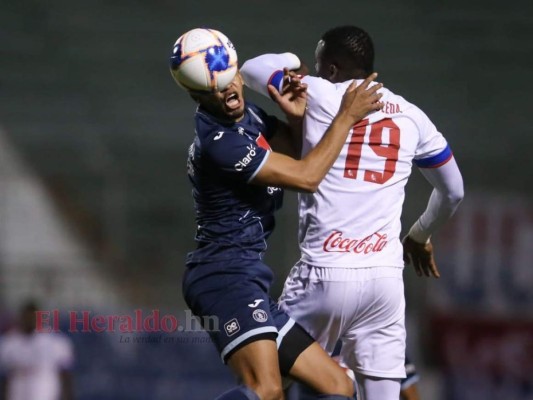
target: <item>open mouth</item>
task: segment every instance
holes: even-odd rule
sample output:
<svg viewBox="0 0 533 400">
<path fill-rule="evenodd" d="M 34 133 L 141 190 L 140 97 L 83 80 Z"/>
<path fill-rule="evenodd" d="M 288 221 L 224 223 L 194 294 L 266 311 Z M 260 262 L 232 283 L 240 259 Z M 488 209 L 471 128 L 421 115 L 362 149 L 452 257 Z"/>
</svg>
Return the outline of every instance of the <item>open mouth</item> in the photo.
<svg viewBox="0 0 533 400">
<path fill-rule="evenodd" d="M 225 103 L 228 108 L 233 110 L 239 108 L 241 102 L 237 93 L 232 93 L 228 95 L 225 100 Z"/>
</svg>

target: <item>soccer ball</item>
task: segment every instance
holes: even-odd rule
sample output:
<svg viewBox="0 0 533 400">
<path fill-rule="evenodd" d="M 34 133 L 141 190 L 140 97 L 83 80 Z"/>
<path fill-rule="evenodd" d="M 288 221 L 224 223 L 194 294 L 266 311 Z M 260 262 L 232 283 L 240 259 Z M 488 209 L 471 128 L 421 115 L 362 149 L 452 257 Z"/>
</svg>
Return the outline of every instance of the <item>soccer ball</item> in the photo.
<svg viewBox="0 0 533 400">
<path fill-rule="evenodd" d="M 238 70 L 237 55 L 235 48 L 230 40 L 222 33 L 213 29 L 199 28 L 187 32 L 177 39 L 174 45 L 172 54 L 170 58 L 170 70 L 174 79 L 179 85 L 188 90 L 213 92 L 225 89 L 233 80 Z"/>
</svg>

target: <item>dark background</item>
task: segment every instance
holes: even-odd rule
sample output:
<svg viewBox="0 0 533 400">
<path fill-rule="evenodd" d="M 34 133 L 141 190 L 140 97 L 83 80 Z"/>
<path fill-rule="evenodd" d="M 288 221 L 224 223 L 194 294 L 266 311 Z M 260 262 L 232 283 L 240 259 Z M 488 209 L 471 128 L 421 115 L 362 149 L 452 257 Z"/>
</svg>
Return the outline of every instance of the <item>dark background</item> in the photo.
<svg viewBox="0 0 533 400">
<path fill-rule="evenodd" d="M 0 124 L 6 137 L 41 181 L 62 217 L 74 229 L 72 234 L 88 249 L 95 268 L 114 286 L 125 307 L 156 307 L 181 313 L 186 307 L 179 290 L 185 255 L 192 247 L 195 227 L 192 201 L 185 166 L 188 147 L 193 137 L 194 102 L 174 83 L 168 71 L 168 58 L 175 39 L 190 28 L 205 26 L 223 31 L 236 45 L 241 62 L 260 53 L 293 51 L 313 70 L 315 45 L 324 31 L 337 25 L 352 24 L 365 28 L 373 37 L 376 50 L 375 68 L 386 86 L 423 109 L 449 141 L 463 173 L 466 187 L 466 210 L 477 210 L 495 199 L 505 209 L 508 197 L 521 203 L 524 220 L 530 221 L 525 241 L 531 240 L 531 202 L 533 187 L 531 102 L 533 59 L 533 2 L 460 1 L 430 2 L 417 0 L 339 1 L 175 1 L 105 0 L 84 2 L 60 0 L 52 2 L 2 0 L 0 11 Z M 409 267 L 405 272 L 408 307 L 409 346 L 430 381 L 436 373 L 436 388 L 443 380 L 435 343 L 430 342 L 432 313 L 452 314 L 472 312 L 464 303 L 453 304 L 454 292 L 445 283 L 420 281 Z M 285 276 L 298 257 L 295 194 L 288 192 L 276 231 L 270 241 L 267 259 L 277 275 L 272 295 L 278 295 Z M 403 222 L 407 229 L 424 209 L 431 188 L 415 170 L 408 186 Z M 52 305 L 55 294 L 61 308 L 76 306 L 76 294 L 64 297 L 54 292 L 45 302 Z M 13 308 L 23 297 L 18 291 L 0 293 L 6 309 Z M 518 318 L 531 320 L 530 297 L 520 300 Z M 493 315 L 490 302 L 480 301 L 475 308 L 476 315 Z M 274 105 L 250 92 L 249 97 L 271 112 L 278 113 Z M 430 299 L 434 289 L 447 293 L 445 301 Z M 7 262 L 0 252 L 0 268 L 11 271 Z M 438 234 L 434 243 L 442 261 L 448 253 L 439 253 Z M 526 273 L 526 285 L 531 289 L 533 278 Z M 492 224 L 490 206 L 485 226 Z M 531 268 L 531 250 L 524 258 Z M 443 247 L 451 252 L 464 247 Z M 508 314 L 503 306 L 497 316 Z M 31 282 L 32 272 L 24 272 Z M 480 249 L 491 248 L 482 242 Z"/>
</svg>

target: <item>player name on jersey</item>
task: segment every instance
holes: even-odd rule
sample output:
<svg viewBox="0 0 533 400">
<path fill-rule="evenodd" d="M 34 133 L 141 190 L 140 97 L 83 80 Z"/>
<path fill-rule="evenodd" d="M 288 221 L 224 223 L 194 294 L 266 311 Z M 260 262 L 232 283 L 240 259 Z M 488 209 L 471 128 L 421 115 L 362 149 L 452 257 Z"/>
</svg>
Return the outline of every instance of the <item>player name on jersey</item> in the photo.
<svg viewBox="0 0 533 400">
<path fill-rule="evenodd" d="M 401 113 L 400 105 L 396 103 L 386 102 L 385 102 L 382 110 L 381 111 L 386 114 L 390 114 Z"/>
</svg>

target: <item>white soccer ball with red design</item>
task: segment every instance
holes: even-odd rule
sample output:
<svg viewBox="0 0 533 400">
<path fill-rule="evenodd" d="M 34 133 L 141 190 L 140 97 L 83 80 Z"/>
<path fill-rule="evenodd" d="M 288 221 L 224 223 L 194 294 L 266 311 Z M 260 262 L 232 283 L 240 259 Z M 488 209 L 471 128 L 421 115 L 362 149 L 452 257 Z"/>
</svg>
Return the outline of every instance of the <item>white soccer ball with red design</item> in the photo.
<svg viewBox="0 0 533 400">
<path fill-rule="evenodd" d="M 170 61 L 170 70 L 175 81 L 181 86 L 188 90 L 197 91 L 206 91 L 210 92 L 223 90 L 229 85 L 236 75 L 238 68 L 237 54 L 234 45 L 224 34 L 214 29 L 200 28 L 188 31 L 175 41 Z"/>
</svg>

